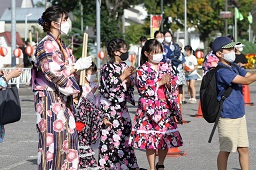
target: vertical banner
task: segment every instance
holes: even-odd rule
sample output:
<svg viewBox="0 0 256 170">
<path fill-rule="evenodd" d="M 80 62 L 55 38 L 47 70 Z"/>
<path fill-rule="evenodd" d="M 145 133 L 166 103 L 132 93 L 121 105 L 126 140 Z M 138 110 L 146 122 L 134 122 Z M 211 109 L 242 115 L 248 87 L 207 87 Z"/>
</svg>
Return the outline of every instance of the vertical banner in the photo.
<svg viewBox="0 0 256 170">
<path fill-rule="evenodd" d="M 154 38 L 154 32 L 158 30 L 160 30 L 160 28 L 162 20 L 162 15 L 150 15 L 150 32 L 151 38 Z"/>
</svg>

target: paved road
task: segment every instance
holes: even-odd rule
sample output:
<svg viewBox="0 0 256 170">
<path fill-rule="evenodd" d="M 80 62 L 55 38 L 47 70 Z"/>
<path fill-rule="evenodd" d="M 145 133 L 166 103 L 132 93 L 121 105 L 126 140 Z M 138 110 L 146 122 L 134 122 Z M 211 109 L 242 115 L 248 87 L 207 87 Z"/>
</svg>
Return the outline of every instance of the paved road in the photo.
<svg viewBox="0 0 256 170">
<path fill-rule="evenodd" d="M 0 144 L 0 170 L 33 170 L 37 169 L 37 140 L 38 138 L 35 126 L 36 118 L 33 107 L 33 96 L 29 89 L 30 88 L 22 87 L 20 91 L 22 110 L 22 117 L 21 121 L 12 124 L 6 125 L 6 135 L 3 143 Z M 208 123 L 201 118 L 193 117 L 197 112 L 198 104 L 186 104 L 182 106 L 182 112 L 184 120 L 190 121 L 188 124 L 180 125 L 179 128 L 184 141 L 184 145 L 178 149 L 187 153 L 187 156 L 175 157 L 168 157 L 165 162 L 166 170 L 216 170 L 216 159 L 218 152 L 218 137 L 215 135 L 211 144 L 207 143 L 210 132 L 213 125 Z M 256 169 L 255 153 L 256 151 L 256 135 L 255 131 L 256 127 L 255 125 L 256 119 L 255 106 L 246 106 L 246 110 L 250 145 L 251 168 L 252 170 Z M 239 170 L 238 153 L 230 154 L 228 165 L 228 170 Z M 144 151 L 136 150 L 136 154 L 138 159 L 139 165 L 144 168 L 149 168 Z M 250 85 L 251 93 L 251 101 L 256 103 L 256 84 Z M 136 109 L 136 107 L 128 106 L 131 112 L 131 116 L 133 117 Z M 198 92 L 199 87 L 198 82 L 196 87 Z M 135 98 L 138 98 L 137 94 Z"/>
</svg>

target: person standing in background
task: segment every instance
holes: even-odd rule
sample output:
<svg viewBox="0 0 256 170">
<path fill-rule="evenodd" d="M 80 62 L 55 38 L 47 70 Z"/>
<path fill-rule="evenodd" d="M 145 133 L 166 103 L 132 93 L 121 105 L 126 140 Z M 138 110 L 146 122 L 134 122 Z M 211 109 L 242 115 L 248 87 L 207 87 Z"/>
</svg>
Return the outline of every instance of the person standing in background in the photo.
<svg viewBox="0 0 256 170">
<path fill-rule="evenodd" d="M 186 60 L 184 68 L 185 72 L 186 82 L 187 82 L 188 90 L 190 97 L 189 102 L 192 103 L 196 103 L 196 96 L 195 81 L 197 78 L 197 67 L 198 65 L 196 57 L 193 54 L 193 50 L 191 46 L 190 45 L 186 45 L 184 48 L 185 52 L 185 60 Z"/>
<path fill-rule="evenodd" d="M 235 63 L 239 65 L 240 67 L 245 68 L 245 66 L 248 62 L 248 61 L 244 54 L 242 53 L 244 45 L 243 44 L 239 42 L 240 43 L 238 43 L 234 46 L 235 48 L 235 52 L 236 58 L 234 62 Z"/>
</svg>

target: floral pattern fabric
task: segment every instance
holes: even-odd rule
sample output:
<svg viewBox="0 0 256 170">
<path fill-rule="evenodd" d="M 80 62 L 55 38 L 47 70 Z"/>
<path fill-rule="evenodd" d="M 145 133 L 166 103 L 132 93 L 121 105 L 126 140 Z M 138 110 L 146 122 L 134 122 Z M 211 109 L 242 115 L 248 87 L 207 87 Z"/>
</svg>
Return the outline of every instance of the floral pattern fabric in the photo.
<svg viewBox="0 0 256 170">
<path fill-rule="evenodd" d="M 37 117 L 36 125 L 39 136 L 38 153 L 38 169 L 41 170 L 77 170 L 79 161 L 78 152 L 78 139 L 75 122 L 73 114 L 75 110 L 72 104 L 72 95 L 78 93 L 80 89 L 73 75 L 70 71 L 71 66 L 74 61 L 74 57 L 69 53 L 64 44 L 62 44 L 64 51 L 60 49 L 59 45 L 51 34 L 48 34 L 38 45 L 35 55 L 36 60 L 35 63 L 37 70 L 42 72 L 44 76 L 39 78 L 45 81 L 47 85 L 36 82 L 33 90 L 35 99 L 35 109 Z"/>
<path fill-rule="evenodd" d="M 204 74 L 204 75 L 213 67 L 217 66 L 218 61 L 219 61 L 218 57 L 214 54 L 213 55 L 213 51 L 211 51 L 205 56 L 204 61 L 202 65 L 203 70 Z"/>
<path fill-rule="evenodd" d="M 135 148 L 146 149 L 160 149 L 164 150 L 170 148 L 182 146 L 183 142 L 180 134 L 178 130 L 177 125 L 175 118 L 180 122 L 182 121 L 180 110 L 178 103 L 178 91 L 176 81 L 177 77 L 173 75 L 172 69 L 171 64 L 165 63 L 159 63 L 159 71 L 154 70 L 150 63 L 147 62 L 139 68 L 137 72 L 136 84 L 140 96 L 137 111 L 134 118 L 134 124 L 132 132 L 129 143 L 131 143 Z M 172 74 L 173 76 L 171 83 L 171 88 L 169 89 L 165 86 L 158 87 L 158 83 L 162 77 L 166 73 Z"/>
<path fill-rule="evenodd" d="M 80 131 L 78 131 L 79 147 L 79 170 L 88 169 L 99 169 L 99 167 L 97 163 L 97 161 L 94 156 L 95 154 L 91 146 L 91 145 L 96 143 L 100 137 L 100 129 L 102 124 L 101 113 L 98 107 L 97 100 L 97 95 L 95 95 L 91 92 L 92 88 L 93 87 L 97 87 L 96 83 L 92 83 L 89 85 L 90 84 L 86 84 L 81 88 L 83 88 L 83 92 L 81 98 L 80 98 L 78 103 L 76 106 L 76 111 L 75 118 L 76 122 L 79 122 L 84 124 L 84 128 Z"/>
<path fill-rule="evenodd" d="M 126 81 L 121 81 L 120 77 L 127 65 L 124 63 L 116 64 L 118 63 L 106 63 L 101 69 L 100 83 L 99 90 L 101 97 L 101 109 L 104 118 L 106 118 L 113 124 L 112 127 L 107 127 L 103 124 L 101 132 L 101 138 L 99 150 L 99 164 L 102 169 L 120 170 L 138 168 L 137 161 L 134 150 L 128 143 L 132 127 L 131 119 L 125 102 L 129 102 L 134 105 L 135 103 L 133 95 L 133 85 L 127 88 Z M 130 78 L 134 81 L 132 75 Z"/>
</svg>

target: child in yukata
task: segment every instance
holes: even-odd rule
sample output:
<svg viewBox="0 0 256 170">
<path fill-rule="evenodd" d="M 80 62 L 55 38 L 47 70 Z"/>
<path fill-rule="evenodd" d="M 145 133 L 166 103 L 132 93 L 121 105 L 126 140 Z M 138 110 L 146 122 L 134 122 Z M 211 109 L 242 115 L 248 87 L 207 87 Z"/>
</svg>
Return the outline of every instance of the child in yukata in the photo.
<svg viewBox="0 0 256 170">
<path fill-rule="evenodd" d="M 99 95 L 95 94 L 98 88 L 98 85 L 96 81 L 96 77 L 97 69 L 96 65 L 93 61 L 92 64 L 86 71 L 85 83 L 82 87 L 82 91 L 81 96 L 76 97 L 77 100 L 74 100 L 76 108 L 75 121 L 76 119 L 76 128 L 78 132 L 79 147 L 79 169 L 83 170 L 84 169 L 99 169 L 96 159 L 95 159 L 93 150 L 91 145 L 96 144 L 100 136 L 100 128 L 102 124 L 102 120 L 100 116 L 101 113 L 99 109 Z"/>
<path fill-rule="evenodd" d="M 138 169 L 137 159 L 135 155 L 134 149 L 128 143 L 132 127 L 132 122 L 128 110 L 127 105 L 127 101 L 134 105 L 135 103 L 133 95 L 134 87 L 134 83 L 131 76 L 136 69 L 132 66 L 128 66 L 125 62 L 128 58 L 127 44 L 124 40 L 116 38 L 109 41 L 107 47 L 108 54 L 110 58 L 109 62 L 102 66 L 100 73 L 100 81 L 99 92 L 101 96 L 101 109 L 103 117 L 103 124 L 101 132 L 101 138 L 99 150 L 99 166 L 103 169 L 114 169 L 118 170 L 127 169 Z"/>
</svg>

